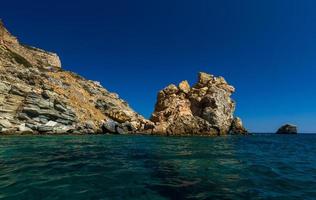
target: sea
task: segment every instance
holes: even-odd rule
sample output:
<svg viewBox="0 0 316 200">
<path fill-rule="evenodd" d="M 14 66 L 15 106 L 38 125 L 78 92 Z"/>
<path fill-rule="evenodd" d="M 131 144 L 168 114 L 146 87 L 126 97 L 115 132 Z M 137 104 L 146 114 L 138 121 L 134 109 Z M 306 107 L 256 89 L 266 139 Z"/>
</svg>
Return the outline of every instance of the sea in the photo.
<svg viewBox="0 0 316 200">
<path fill-rule="evenodd" d="M 311 200 L 316 199 L 316 135 L 312 134 L 284 135 L 266 134 L 255 134 L 247 136 L 199 137 L 169 137 L 124 135 L 48 136 L 0 136 L 0 199 L 9 199 L 52 200 L 63 199 L 67 200 L 110 199 L 148 199 L 152 200 L 159 199 L 244 199 L 254 200 L 258 199 Z"/>
</svg>

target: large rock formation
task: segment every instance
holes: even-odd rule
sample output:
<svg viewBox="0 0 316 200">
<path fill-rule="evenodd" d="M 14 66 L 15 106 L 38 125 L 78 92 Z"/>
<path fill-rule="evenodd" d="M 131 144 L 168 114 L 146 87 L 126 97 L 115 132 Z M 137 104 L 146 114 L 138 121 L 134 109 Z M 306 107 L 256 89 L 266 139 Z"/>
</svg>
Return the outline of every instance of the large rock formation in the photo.
<svg viewBox="0 0 316 200">
<path fill-rule="evenodd" d="M 230 96 L 236 90 L 226 82 L 223 77 L 217 77 L 204 73 L 199 73 L 198 82 L 192 89 L 187 81 L 182 82 L 177 86 L 172 84 L 159 92 L 154 112 L 152 115 L 151 119 L 155 124 L 153 133 L 157 134 L 168 135 L 215 135 L 238 134 L 245 134 L 247 132 L 239 118 L 234 118 L 235 103 Z"/>
<path fill-rule="evenodd" d="M 98 133 L 102 132 L 119 133 L 130 133 L 143 132 L 144 127 L 150 127 L 151 123 L 135 112 L 115 93 L 110 93 L 97 82 L 87 80 L 71 72 L 65 71 L 61 68 L 61 62 L 56 54 L 48 52 L 35 48 L 20 44 L 17 38 L 11 35 L 7 29 L 0 22 L 0 133 L 65 133 L 69 132 L 78 133 Z"/>
<path fill-rule="evenodd" d="M 117 94 L 109 92 L 104 88 L 98 82 L 87 80 L 74 73 L 62 70 L 59 57 L 55 54 L 21 44 L 16 37 L 12 36 L 0 20 L 0 133 L 6 134 L 15 133 L 42 134 L 85 133 L 143 133 L 169 135 L 210 135 L 241 134 L 247 133 L 239 118 L 234 118 L 233 113 L 235 109 L 235 104 L 229 96 L 234 92 L 234 88 L 226 83 L 222 77 L 214 77 L 208 74 L 200 73 L 198 82 L 192 89 L 187 81 L 180 82 L 179 86 L 171 85 L 159 92 L 157 105 L 150 121 L 145 119 L 130 108 L 126 102 L 119 98 Z"/>
<path fill-rule="evenodd" d="M 296 134 L 298 133 L 297 126 L 290 124 L 286 124 L 284 125 L 278 129 L 279 130 L 275 133 L 278 134 Z"/>
</svg>

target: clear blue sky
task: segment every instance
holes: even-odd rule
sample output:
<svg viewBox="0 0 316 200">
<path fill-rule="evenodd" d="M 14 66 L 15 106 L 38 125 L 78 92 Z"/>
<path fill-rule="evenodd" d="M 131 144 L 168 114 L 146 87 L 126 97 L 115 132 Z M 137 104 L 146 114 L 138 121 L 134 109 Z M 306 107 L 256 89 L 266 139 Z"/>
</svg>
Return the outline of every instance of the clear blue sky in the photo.
<svg viewBox="0 0 316 200">
<path fill-rule="evenodd" d="M 170 83 L 178 83 L 185 78 L 193 85 L 199 70 L 223 76 L 237 89 L 233 96 L 237 103 L 236 114 L 242 118 L 249 129 L 257 132 L 274 131 L 283 123 L 289 122 L 299 125 L 300 132 L 316 132 L 316 1 L 310 0 L 243 0 L 213 0 L 141 0 L 67 1 L 63 0 L 47 1 L 5 1 L 0 3 L 0 13 L 7 26 L 22 42 L 58 53 L 62 60 L 64 68 L 78 73 L 87 78 L 100 81 L 108 90 L 117 92 L 137 111 L 148 117 L 153 110 L 157 92 Z"/>
</svg>

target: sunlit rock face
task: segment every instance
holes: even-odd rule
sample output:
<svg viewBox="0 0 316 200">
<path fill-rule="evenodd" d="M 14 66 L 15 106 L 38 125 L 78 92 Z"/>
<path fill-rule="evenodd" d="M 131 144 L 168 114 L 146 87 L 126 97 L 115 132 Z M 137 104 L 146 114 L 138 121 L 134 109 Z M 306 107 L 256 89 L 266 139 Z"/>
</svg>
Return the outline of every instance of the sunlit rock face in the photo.
<svg viewBox="0 0 316 200">
<path fill-rule="evenodd" d="M 70 133 L 133 133 L 144 132 L 145 126 L 150 128 L 152 123 L 145 119 L 130 108 L 126 102 L 119 98 L 117 94 L 109 92 L 104 88 L 98 82 L 87 80 L 72 72 L 64 71 L 61 67 L 61 63 L 57 54 L 48 52 L 37 48 L 21 45 L 17 38 L 11 35 L 7 29 L 0 22 L 0 133 L 8 133 L 57 134 Z"/>
<path fill-rule="evenodd" d="M 201 72 L 198 77 L 198 82 L 191 88 L 187 81 L 182 81 L 178 86 L 171 84 L 159 92 L 158 95 L 154 113 L 152 115 L 151 119 L 155 124 L 155 128 L 153 132 L 156 134 L 169 135 L 215 135 L 238 134 L 243 134 L 247 133 L 246 129 L 244 128 L 240 119 L 234 117 L 235 103 L 231 98 L 231 94 L 235 91 L 234 87 L 228 84 L 223 77 L 215 77 L 209 74 Z"/>
</svg>

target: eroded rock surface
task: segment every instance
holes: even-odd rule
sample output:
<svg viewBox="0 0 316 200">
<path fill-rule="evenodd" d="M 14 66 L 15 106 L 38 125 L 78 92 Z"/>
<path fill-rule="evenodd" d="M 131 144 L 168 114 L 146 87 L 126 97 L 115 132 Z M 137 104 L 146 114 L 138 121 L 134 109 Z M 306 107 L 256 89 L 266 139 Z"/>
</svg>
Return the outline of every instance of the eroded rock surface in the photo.
<svg viewBox="0 0 316 200">
<path fill-rule="evenodd" d="M 56 134 L 69 133 L 132 133 L 143 132 L 144 127 L 152 124 L 134 111 L 133 111 L 126 102 L 119 98 L 117 94 L 109 92 L 97 82 L 87 80 L 71 72 L 65 71 L 61 68 L 61 63 L 57 55 L 46 51 L 20 44 L 16 37 L 12 36 L 6 28 L 0 22 L 0 133 L 52 133 Z"/>
<path fill-rule="evenodd" d="M 231 98 L 231 94 L 235 91 L 234 87 L 228 84 L 223 77 L 215 77 L 209 74 L 200 72 L 199 75 L 197 84 L 191 88 L 187 81 L 183 81 L 177 86 L 172 84 L 160 91 L 158 95 L 154 113 L 152 114 L 151 121 L 155 122 L 155 127 L 152 133 L 166 135 L 215 135 L 238 134 L 244 134 L 248 131 L 244 128 L 240 119 L 234 117 L 235 103 Z"/>
</svg>

